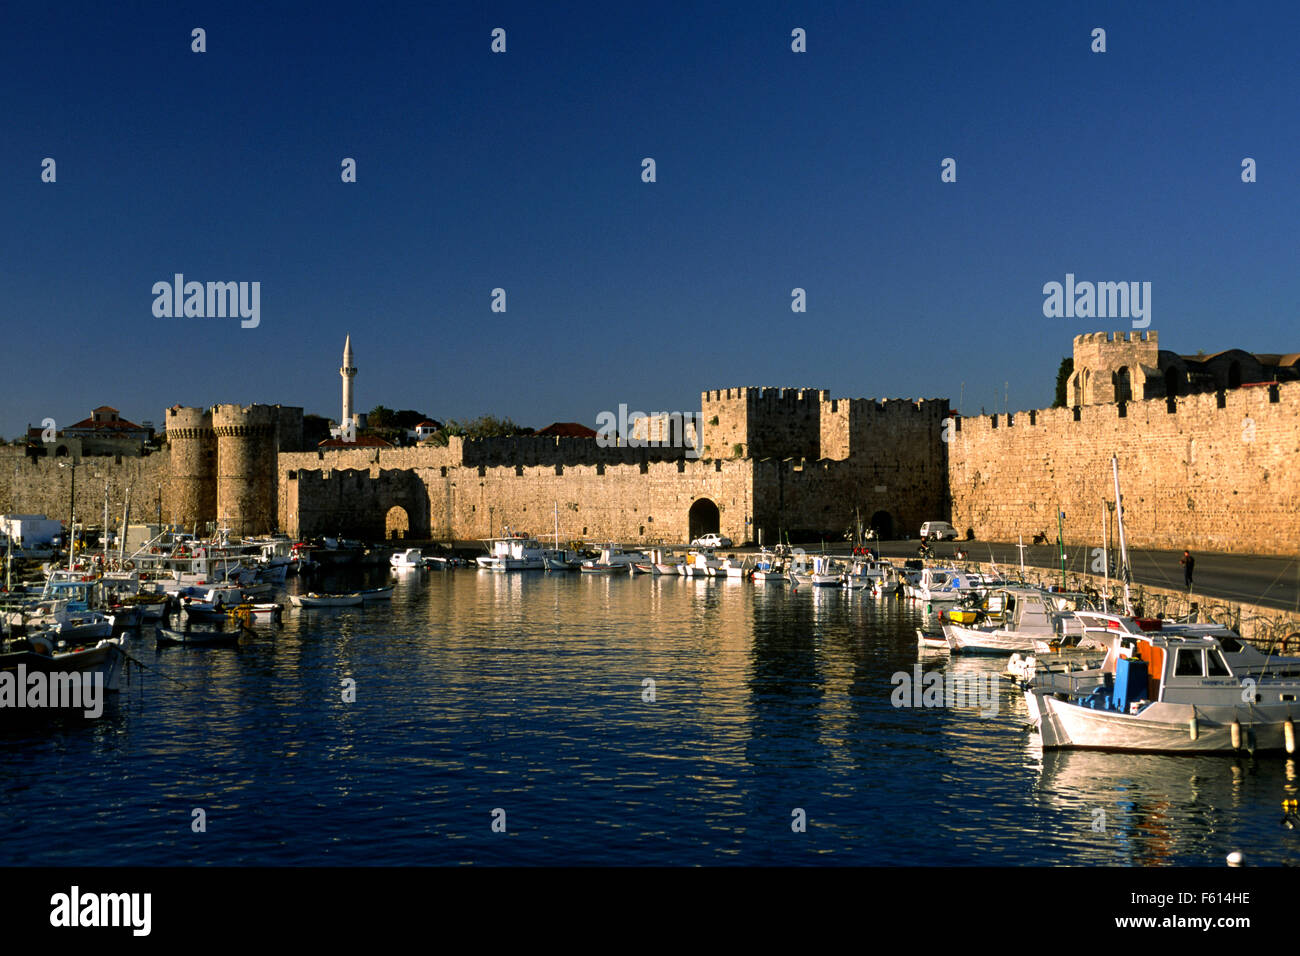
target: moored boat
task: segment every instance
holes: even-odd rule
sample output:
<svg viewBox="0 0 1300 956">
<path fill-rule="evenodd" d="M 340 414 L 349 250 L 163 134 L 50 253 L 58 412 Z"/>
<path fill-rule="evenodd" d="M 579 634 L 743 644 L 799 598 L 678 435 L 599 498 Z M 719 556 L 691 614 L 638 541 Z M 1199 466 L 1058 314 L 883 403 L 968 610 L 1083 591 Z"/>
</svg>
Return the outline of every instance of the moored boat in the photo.
<svg viewBox="0 0 1300 956">
<path fill-rule="evenodd" d="M 340 594 L 318 594 L 313 592 L 303 595 L 290 595 L 290 601 L 294 607 L 305 608 L 355 607 L 363 604 L 363 597 L 360 593 Z"/>
<path fill-rule="evenodd" d="M 1028 709 L 1044 748 L 1070 748 L 1124 751 L 1228 754 L 1241 751 L 1296 751 L 1295 714 L 1300 696 L 1300 678 L 1256 676 L 1235 672 L 1218 639 L 1205 633 L 1146 631 L 1131 618 L 1099 612 L 1077 613 L 1086 631 L 1108 640 L 1109 647 L 1101 668 L 1062 673 L 1028 669 L 1024 691 Z"/>
</svg>

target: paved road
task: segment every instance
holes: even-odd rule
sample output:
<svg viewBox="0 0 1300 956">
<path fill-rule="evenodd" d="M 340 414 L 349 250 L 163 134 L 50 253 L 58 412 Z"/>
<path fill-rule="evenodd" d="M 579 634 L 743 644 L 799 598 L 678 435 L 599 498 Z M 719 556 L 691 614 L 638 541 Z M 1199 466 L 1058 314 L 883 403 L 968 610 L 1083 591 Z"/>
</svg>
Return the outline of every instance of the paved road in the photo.
<svg viewBox="0 0 1300 956">
<path fill-rule="evenodd" d="M 1297 597 L 1300 592 L 1300 569 L 1297 558 L 1195 553 L 1194 592 L 1212 597 L 1292 610 L 1297 608 Z M 1129 551 L 1135 583 L 1181 589 L 1183 585 L 1183 570 L 1180 564 L 1181 552 L 1163 551 Z M 950 557 L 958 546 L 964 548 L 974 560 L 988 561 L 992 552 L 993 560 L 1008 566 L 1019 566 L 1017 545 L 990 544 L 978 542 L 936 542 L 930 546 L 939 557 Z M 1058 568 L 1059 562 L 1055 546 L 1027 546 L 1024 559 L 1027 567 Z M 882 542 L 879 553 L 887 557 L 916 557 L 919 541 Z M 1092 551 L 1067 547 L 1067 569 L 1078 572 L 1091 571 Z"/>
</svg>

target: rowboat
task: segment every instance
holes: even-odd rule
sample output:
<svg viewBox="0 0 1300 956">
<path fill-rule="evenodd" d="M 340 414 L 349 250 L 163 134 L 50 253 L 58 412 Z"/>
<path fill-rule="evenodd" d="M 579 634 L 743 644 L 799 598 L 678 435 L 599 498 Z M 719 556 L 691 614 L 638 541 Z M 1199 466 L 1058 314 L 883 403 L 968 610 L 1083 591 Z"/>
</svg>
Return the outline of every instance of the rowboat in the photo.
<svg viewBox="0 0 1300 956">
<path fill-rule="evenodd" d="M 291 595 L 290 600 L 294 607 L 303 608 L 346 607 L 359 606 L 363 604 L 363 596 L 359 593 L 323 595 L 312 592 L 305 595 Z"/>
<path fill-rule="evenodd" d="M 391 600 L 394 588 L 391 586 L 364 590 L 359 592 L 364 602 L 374 601 Z"/>
<path fill-rule="evenodd" d="M 276 603 L 244 603 L 227 609 L 226 614 L 228 618 L 246 623 L 256 620 L 267 622 L 278 621 L 282 614 L 283 605 Z"/>
<path fill-rule="evenodd" d="M 156 645 L 160 647 L 180 645 L 189 646 L 235 646 L 246 636 L 242 631 L 219 632 L 215 631 L 180 631 L 167 628 L 155 627 Z"/>
</svg>

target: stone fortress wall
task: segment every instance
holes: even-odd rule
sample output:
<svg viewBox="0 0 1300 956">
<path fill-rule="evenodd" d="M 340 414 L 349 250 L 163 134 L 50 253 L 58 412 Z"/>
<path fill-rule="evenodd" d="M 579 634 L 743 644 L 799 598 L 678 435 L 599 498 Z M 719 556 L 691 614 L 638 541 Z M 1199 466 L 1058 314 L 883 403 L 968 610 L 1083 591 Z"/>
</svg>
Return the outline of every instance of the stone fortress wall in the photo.
<svg viewBox="0 0 1300 956">
<path fill-rule="evenodd" d="M 1300 491 L 1295 484 L 1300 458 L 1300 381 L 1264 383 L 1195 394 L 1164 394 L 1165 378 L 1153 373 L 1150 388 L 1138 371 L 1155 358 L 1156 336 L 1099 333 L 1076 337 L 1072 397 L 1082 369 L 1094 377 L 1076 406 L 963 419 L 952 432 L 948 460 L 953 524 L 961 532 L 972 531 L 976 539 L 1012 542 L 1044 532 L 1055 541 L 1058 509 L 1065 511 L 1066 544 L 1092 546 L 1100 543 L 1104 502 L 1115 502 L 1110 456 L 1118 456 L 1128 542 L 1140 548 L 1292 555 L 1300 548 Z M 1126 379 L 1134 383 L 1133 401 L 1111 401 L 1112 382 Z M 1135 398 L 1153 392 L 1164 397 Z"/>
<path fill-rule="evenodd" d="M 415 539 L 488 537 L 509 528 L 552 535 L 558 506 L 561 539 L 680 543 L 706 531 L 718 531 L 738 542 L 775 543 L 783 537 L 836 540 L 858 520 L 890 537 L 916 536 L 923 521 L 947 519 L 980 540 L 1012 541 L 1043 532 L 1054 538 L 1057 508 L 1066 512 L 1066 541 L 1091 544 L 1099 538 L 1102 502 L 1113 500 L 1109 456 L 1119 455 L 1132 546 L 1291 555 L 1300 541 L 1300 500 L 1293 483 L 1300 457 L 1300 381 L 1223 388 L 1235 375 L 1255 373 L 1245 353 L 1218 353 L 1202 362 L 1161 352 L 1154 332 L 1085 334 L 1075 338 L 1074 407 L 959 419 L 944 399 L 906 400 L 836 399 L 819 389 L 731 388 L 701 393 L 701 458 L 672 447 L 601 446 L 595 439 L 539 436 L 471 441 L 454 436 L 445 447 L 303 449 L 302 408 L 262 405 L 167 409 L 167 450 L 140 458 L 86 457 L 77 469 L 77 519 L 97 523 L 107 481 L 113 517 L 130 486 L 133 518 L 165 521 L 190 529 L 223 524 L 244 535 L 283 530 L 294 536 L 333 535 L 379 539 L 397 526 Z M 13 446 L 0 448 L 0 511 L 67 517 L 71 459 L 33 458 Z"/>
</svg>

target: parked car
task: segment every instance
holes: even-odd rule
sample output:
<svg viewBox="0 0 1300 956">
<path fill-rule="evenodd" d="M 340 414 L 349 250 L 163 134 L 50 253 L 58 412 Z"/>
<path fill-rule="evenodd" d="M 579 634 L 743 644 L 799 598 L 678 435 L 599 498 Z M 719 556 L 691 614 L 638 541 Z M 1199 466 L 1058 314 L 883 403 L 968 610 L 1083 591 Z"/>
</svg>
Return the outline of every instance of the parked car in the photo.
<svg viewBox="0 0 1300 956">
<path fill-rule="evenodd" d="M 929 521 L 921 525 L 920 536 L 923 541 L 932 540 L 956 540 L 958 536 L 956 529 L 948 522 L 940 521 Z"/>
<path fill-rule="evenodd" d="M 715 533 L 711 533 L 696 538 L 689 543 L 693 547 L 716 548 L 725 548 L 732 547 L 733 543 L 731 539 Z"/>
</svg>

